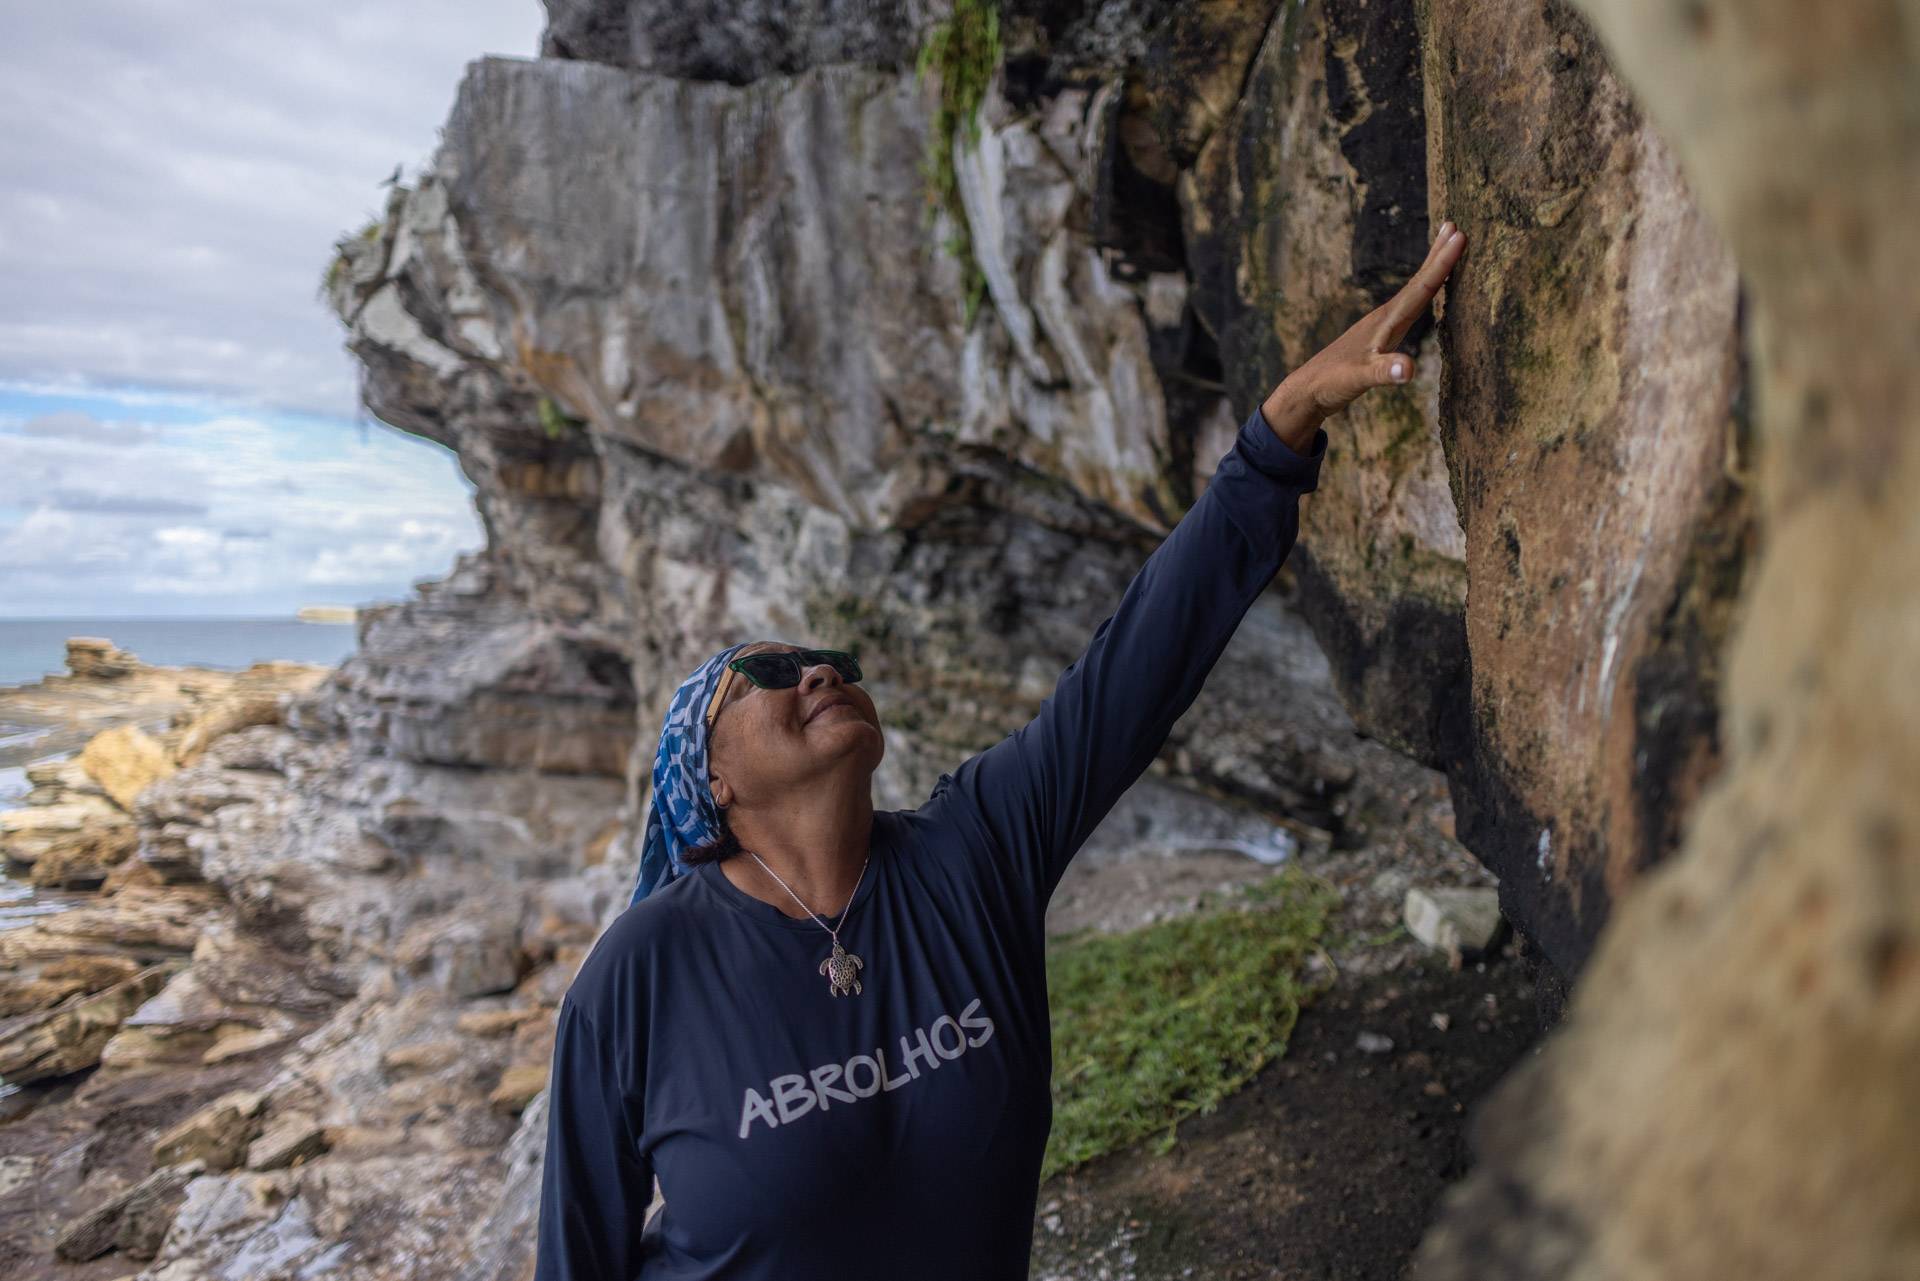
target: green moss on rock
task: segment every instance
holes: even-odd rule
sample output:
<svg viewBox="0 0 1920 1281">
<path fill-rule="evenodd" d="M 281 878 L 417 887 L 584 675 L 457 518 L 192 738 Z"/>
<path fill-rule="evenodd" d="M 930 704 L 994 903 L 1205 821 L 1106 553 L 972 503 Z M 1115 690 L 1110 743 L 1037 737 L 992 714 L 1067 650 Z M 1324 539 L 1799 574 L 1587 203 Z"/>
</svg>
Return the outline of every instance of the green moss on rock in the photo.
<svg viewBox="0 0 1920 1281">
<path fill-rule="evenodd" d="M 956 0 L 951 16 L 933 27 L 916 57 L 916 76 L 923 82 L 930 71 L 939 77 L 940 90 L 921 171 L 927 183 L 927 213 L 929 225 L 938 209 L 947 209 L 954 230 L 942 246 L 962 264 L 964 325 L 969 328 L 986 291 L 986 280 L 972 249 L 971 230 L 960 200 L 953 153 L 955 139 L 963 132 L 968 146 L 977 146 L 980 136 L 978 112 L 1003 58 L 999 11 L 995 0 Z"/>
<path fill-rule="evenodd" d="M 1339 895 L 1324 881 L 1290 870 L 1246 888 L 1225 905 L 1118 935 L 1079 935 L 1056 941 L 1049 950 L 1048 967 L 1055 1050 L 1053 1083 L 1054 1123 L 1043 1166 L 1043 1178 L 1160 1132 L 1162 1150 L 1169 1146 L 1182 1119 L 1212 1109 L 1284 1050 L 1301 1007 L 1320 989 L 1306 974 L 1306 962 L 1319 945 Z"/>
</svg>

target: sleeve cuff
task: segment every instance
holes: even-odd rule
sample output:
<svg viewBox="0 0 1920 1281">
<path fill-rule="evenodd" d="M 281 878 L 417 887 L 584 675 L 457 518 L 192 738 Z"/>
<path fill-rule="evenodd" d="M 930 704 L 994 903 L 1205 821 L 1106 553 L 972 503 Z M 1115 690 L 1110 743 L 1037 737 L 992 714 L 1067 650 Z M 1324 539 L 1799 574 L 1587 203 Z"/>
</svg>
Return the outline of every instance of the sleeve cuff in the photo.
<svg viewBox="0 0 1920 1281">
<path fill-rule="evenodd" d="M 1236 446 L 1253 469 L 1272 480 L 1302 493 L 1313 492 L 1317 487 L 1319 472 L 1327 450 L 1329 438 L 1325 427 L 1316 429 L 1309 454 L 1303 455 L 1286 444 L 1267 421 L 1260 405 L 1256 404 L 1252 412 L 1239 430 Z"/>
</svg>

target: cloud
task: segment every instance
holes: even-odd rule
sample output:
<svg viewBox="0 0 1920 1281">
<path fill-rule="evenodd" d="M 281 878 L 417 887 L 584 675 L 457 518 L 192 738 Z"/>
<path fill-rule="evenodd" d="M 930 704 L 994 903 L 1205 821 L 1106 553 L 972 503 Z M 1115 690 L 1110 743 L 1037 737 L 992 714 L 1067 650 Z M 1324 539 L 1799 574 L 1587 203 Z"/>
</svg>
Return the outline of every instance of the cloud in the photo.
<svg viewBox="0 0 1920 1281">
<path fill-rule="evenodd" d="M 8 583 L 17 583 L 36 576 L 62 580 L 77 575 L 93 575 L 125 566 L 131 560 L 131 549 L 115 535 L 98 536 L 94 523 L 80 520 L 71 513 L 44 506 L 32 512 L 16 526 L 0 534 L 0 571 L 24 571 L 5 574 Z"/>
<path fill-rule="evenodd" d="M 27 420 L 17 430 L 23 435 L 86 441 L 106 445 L 121 445 L 139 443 L 152 439 L 156 429 L 147 424 L 134 422 L 104 422 L 88 414 L 77 411 L 57 411 Z"/>
<path fill-rule="evenodd" d="M 94 412 L 69 407 L 32 413 L 32 399 L 0 393 L 0 424 L 11 400 L 28 408 L 14 430 L 0 430 L 0 475 L 19 481 L 0 496 L 0 609 L 12 615 L 286 614 L 304 603 L 402 598 L 419 579 L 443 575 L 458 554 L 485 544 L 468 484 L 449 450 L 386 427 L 292 416 L 171 413 L 165 424 L 141 420 L 138 405 L 114 402 Z"/>
<path fill-rule="evenodd" d="M 357 412 L 356 377 L 338 322 L 315 295 L 335 239 L 358 228 L 383 208 L 381 181 L 398 162 L 411 175 L 427 161 L 467 61 L 490 52 L 531 56 L 543 21 L 539 0 L 418 0 L 400 7 L 366 0 L 260 0 L 212 9 L 142 0 L 90 0 L 82 5 L 10 5 L 0 63 L 0 216 L 0 382 L 45 388 L 118 388 L 349 418 Z"/>
<path fill-rule="evenodd" d="M 57 490 L 47 500 L 51 506 L 65 511 L 115 514 L 166 515 L 173 516 L 206 514 L 206 504 L 194 501 L 151 496 L 93 493 L 65 490 Z"/>
<path fill-rule="evenodd" d="M 171 511 L 178 495 L 198 494 L 214 482 L 209 470 L 218 468 L 220 460 L 209 452 L 191 449 L 184 440 L 169 445 L 159 428 L 149 423 L 105 420 L 82 411 L 64 410 L 28 416 L 19 431 L 0 433 L 0 475 L 10 480 L 0 502 L 77 512 L 106 510 L 123 505 L 137 507 L 158 502 L 161 511 Z"/>
</svg>

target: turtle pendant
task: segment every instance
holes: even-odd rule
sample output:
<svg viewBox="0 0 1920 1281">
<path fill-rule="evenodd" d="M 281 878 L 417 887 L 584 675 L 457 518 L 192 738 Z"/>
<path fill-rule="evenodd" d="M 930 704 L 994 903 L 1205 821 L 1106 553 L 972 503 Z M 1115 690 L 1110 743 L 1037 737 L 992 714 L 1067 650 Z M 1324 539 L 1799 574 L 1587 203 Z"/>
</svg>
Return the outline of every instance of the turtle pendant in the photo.
<svg viewBox="0 0 1920 1281">
<path fill-rule="evenodd" d="M 859 994 L 863 988 L 856 974 L 864 965 L 858 956 L 846 951 L 836 938 L 831 956 L 820 963 L 819 972 L 829 978 L 830 990 L 835 997 L 845 994 Z"/>
</svg>

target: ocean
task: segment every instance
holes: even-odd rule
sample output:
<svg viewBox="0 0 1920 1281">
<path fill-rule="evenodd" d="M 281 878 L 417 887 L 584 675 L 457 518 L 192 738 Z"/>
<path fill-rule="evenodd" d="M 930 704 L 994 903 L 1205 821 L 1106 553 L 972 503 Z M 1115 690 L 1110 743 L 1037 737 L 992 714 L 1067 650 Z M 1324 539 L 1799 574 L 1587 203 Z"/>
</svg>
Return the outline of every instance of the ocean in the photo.
<svg viewBox="0 0 1920 1281">
<path fill-rule="evenodd" d="M 240 671 L 257 661 L 288 660 L 334 666 L 354 651 L 357 631 L 353 624 L 310 623 L 283 616 L 259 618 L 92 618 L 0 619 L 0 685 L 31 683 L 45 675 L 65 673 L 65 641 L 72 636 L 104 637 L 148 664 L 169 666 L 192 665 Z"/>
</svg>

